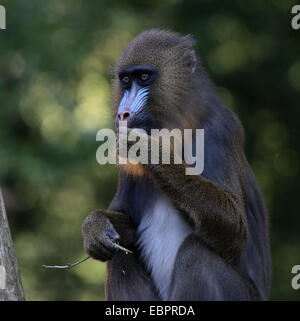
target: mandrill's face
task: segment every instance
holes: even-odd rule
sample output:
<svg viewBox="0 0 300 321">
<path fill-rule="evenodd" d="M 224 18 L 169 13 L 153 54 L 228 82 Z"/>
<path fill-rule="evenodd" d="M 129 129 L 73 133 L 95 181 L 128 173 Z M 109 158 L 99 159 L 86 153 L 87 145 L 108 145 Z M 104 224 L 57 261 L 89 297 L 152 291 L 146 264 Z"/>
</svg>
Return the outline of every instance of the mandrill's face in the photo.
<svg viewBox="0 0 300 321">
<path fill-rule="evenodd" d="M 121 93 L 121 99 L 118 108 L 116 118 L 116 123 L 118 127 L 120 121 L 127 121 L 128 128 L 144 128 L 147 132 L 154 128 L 158 128 L 160 124 L 156 120 L 151 111 L 151 97 L 153 97 L 154 89 L 158 82 L 159 76 L 158 70 L 154 67 L 149 65 L 132 65 L 132 66 L 120 68 L 118 75 L 119 86 Z"/>
<path fill-rule="evenodd" d="M 196 60 L 193 48 L 193 40 L 189 37 L 185 37 L 172 33 L 153 30 L 141 34 L 133 40 L 123 52 L 117 63 L 115 74 L 114 92 L 114 104 L 116 109 L 116 123 L 118 127 L 120 121 L 128 121 L 128 127 L 135 128 L 144 128 L 148 133 L 150 129 L 171 128 L 190 128 L 194 120 L 196 115 L 189 107 L 194 97 L 194 81 L 196 73 Z"/>
</svg>

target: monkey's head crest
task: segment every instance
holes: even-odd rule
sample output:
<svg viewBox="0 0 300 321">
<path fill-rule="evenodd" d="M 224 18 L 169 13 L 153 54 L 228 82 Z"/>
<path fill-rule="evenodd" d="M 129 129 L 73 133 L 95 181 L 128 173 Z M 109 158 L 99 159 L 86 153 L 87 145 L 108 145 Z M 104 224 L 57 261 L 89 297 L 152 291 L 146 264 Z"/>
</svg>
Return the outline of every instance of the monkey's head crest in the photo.
<svg viewBox="0 0 300 321">
<path fill-rule="evenodd" d="M 196 66 L 196 58 L 194 49 L 195 41 L 191 35 L 184 36 L 174 32 L 156 29 L 151 29 L 141 33 L 134 38 L 124 50 L 119 59 L 118 68 L 126 66 L 147 64 L 155 67 L 163 72 L 167 72 L 170 68 L 171 72 L 179 73 L 182 72 L 191 74 Z"/>
<path fill-rule="evenodd" d="M 121 55 L 117 63 L 115 71 L 115 105 L 119 106 L 116 121 L 125 120 L 132 125 L 129 127 L 140 127 L 139 122 L 143 122 L 147 128 L 170 127 L 178 127 L 191 128 L 193 120 L 197 117 L 194 112 L 187 110 L 192 104 L 198 65 L 194 49 L 195 42 L 191 36 L 183 36 L 173 32 L 163 30 L 153 29 L 141 33 L 135 38 L 130 43 Z"/>
</svg>

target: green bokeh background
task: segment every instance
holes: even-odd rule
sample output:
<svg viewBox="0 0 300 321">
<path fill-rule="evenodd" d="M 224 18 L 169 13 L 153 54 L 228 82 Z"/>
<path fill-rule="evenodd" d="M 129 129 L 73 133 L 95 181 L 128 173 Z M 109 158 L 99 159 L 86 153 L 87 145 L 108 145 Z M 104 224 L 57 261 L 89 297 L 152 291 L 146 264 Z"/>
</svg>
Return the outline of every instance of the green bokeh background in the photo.
<svg viewBox="0 0 300 321">
<path fill-rule="evenodd" d="M 113 126 L 110 108 L 111 90 L 110 81 L 112 64 L 121 51 L 136 34 L 145 29 L 157 27 L 195 35 L 197 42 L 197 49 L 224 102 L 238 114 L 244 125 L 247 136 L 246 152 L 263 190 L 270 215 L 273 271 L 272 299 L 299 300 L 300 292 L 291 288 L 291 266 L 300 263 L 299 167 L 300 147 L 299 137 L 300 99 L 300 32 L 291 29 L 291 8 L 298 2 L 289 0 L 259 1 L 222 1 L 212 0 L 192 1 L 174 0 L 128 1 L 102 0 L 94 1 L 72 0 L 1 0 L 7 11 L 7 30 L 0 30 L 0 178 L 16 248 L 27 300 L 103 300 L 103 284 L 105 277 L 105 264 L 90 260 L 71 270 L 42 270 L 41 264 L 64 264 L 84 257 L 80 227 L 86 214 L 95 208 L 105 208 L 114 194 L 117 182 L 117 169 L 113 166 L 101 166 L 96 163 L 95 154 L 98 144 L 95 139 L 98 129 Z"/>
</svg>

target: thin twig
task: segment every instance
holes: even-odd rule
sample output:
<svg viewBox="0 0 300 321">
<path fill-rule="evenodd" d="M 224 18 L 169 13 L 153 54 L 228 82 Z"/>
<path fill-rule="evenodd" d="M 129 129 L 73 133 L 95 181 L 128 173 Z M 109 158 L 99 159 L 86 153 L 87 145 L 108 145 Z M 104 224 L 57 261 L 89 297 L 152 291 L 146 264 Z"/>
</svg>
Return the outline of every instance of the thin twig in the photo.
<svg viewBox="0 0 300 321">
<path fill-rule="evenodd" d="M 69 263 L 66 265 L 61 266 L 59 265 L 53 265 L 55 266 L 47 265 L 42 265 L 43 268 L 52 269 L 70 269 L 84 262 L 90 258 L 90 256 L 87 257 L 77 262 L 73 263 L 74 264 Z M 115 248 L 125 252 L 126 254 L 131 253 L 133 252 L 129 250 L 116 243 L 114 243 L 114 246 Z"/>
<path fill-rule="evenodd" d="M 131 253 L 132 255 L 132 251 L 129 250 L 123 247 L 117 243 L 114 243 L 114 247 L 120 250 L 125 252 L 126 254 Z"/>
<path fill-rule="evenodd" d="M 52 266 L 48 265 L 42 265 L 43 268 L 52 269 L 70 269 L 84 262 L 90 258 L 89 256 L 79 261 L 72 264 L 68 263 L 67 265 L 59 266 L 61 265 L 56 265 Z"/>
</svg>

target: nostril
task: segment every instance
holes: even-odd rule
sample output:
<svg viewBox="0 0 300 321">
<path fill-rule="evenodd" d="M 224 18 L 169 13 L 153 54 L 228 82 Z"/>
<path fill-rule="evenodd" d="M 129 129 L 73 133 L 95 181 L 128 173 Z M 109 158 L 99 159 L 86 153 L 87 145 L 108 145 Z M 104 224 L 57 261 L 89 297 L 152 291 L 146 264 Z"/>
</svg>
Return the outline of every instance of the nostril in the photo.
<svg viewBox="0 0 300 321">
<path fill-rule="evenodd" d="M 130 115 L 130 114 L 127 110 L 125 113 L 124 111 L 123 118 L 123 119 L 127 119 Z"/>
<path fill-rule="evenodd" d="M 118 120 L 123 121 L 127 119 L 128 117 L 129 119 L 130 113 L 128 111 L 124 111 L 126 112 L 118 113 Z"/>
</svg>

